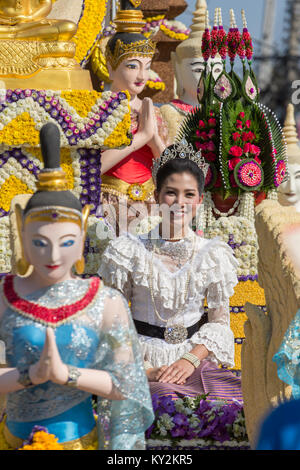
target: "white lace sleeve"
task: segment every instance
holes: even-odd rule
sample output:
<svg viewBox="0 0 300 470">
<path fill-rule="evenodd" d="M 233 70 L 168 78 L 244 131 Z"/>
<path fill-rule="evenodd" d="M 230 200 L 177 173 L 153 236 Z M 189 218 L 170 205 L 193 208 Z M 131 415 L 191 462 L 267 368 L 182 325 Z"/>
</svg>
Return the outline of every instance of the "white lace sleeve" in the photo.
<svg viewBox="0 0 300 470">
<path fill-rule="evenodd" d="M 134 242 L 128 235 L 123 235 L 110 242 L 102 256 L 101 263 L 98 273 L 105 285 L 112 287 L 120 291 L 125 296 L 128 301 L 131 297 L 132 284 L 131 277 L 135 256 L 134 256 L 137 249 L 134 244 Z"/>
<path fill-rule="evenodd" d="M 238 262 L 235 258 L 231 249 L 228 245 L 218 240 L 211 244 L 210 249 L 199 268 L 200 273 L 207 269 L 205 277 L 207 284 L 206 296 L 208 308 L 208 323 L 204 324 L 196 334 L 191 338 L 191 342 L 195 344 L 203 344 L 209 351 L 209 359 L 217 363 L 232 367 L 234 366 L 234 336 L 230 326 L 229 298 L 234 294 L 234 286 L 238 283 L 236 272 Z"/>
</svg>

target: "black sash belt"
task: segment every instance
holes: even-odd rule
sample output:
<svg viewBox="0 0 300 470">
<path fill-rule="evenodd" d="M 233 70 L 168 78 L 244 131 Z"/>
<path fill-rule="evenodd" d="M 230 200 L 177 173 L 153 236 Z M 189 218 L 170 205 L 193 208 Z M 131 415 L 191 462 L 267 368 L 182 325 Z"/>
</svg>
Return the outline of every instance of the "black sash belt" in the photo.
<svg viewBox="0 0 300 470">
<path fill-rule="evenodd" d="M 137 320 L 134 320 L 135 326 L 138 333 L 139 334 L 147 336 L 156 338 L 165 339 L 164 335 L 166 328 L 148 324 L 148 323 Z M 204 314 L 201 319 L 195 324 L 187 328 L 188 335 L 188 339 L 192 337 L 198 330 L 199 332 L 200 327 L 207 322 L 207 314 Z"/>
</svg>

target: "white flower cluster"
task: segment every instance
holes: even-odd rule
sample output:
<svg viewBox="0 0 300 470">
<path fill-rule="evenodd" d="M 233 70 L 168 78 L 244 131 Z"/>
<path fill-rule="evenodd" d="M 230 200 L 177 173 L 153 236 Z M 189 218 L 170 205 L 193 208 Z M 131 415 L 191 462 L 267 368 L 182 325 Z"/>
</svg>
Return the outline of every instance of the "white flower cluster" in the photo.
<svg viewBox="0 0 300 470">
<path fill-rule="evenodd" d="M 11 260 L 12 252 L 10 246 L 10 225 L 8 216 L 0 217 L 0 273 L 6 273 L 11 271 Z"/>
<path fill-rule="evenodd" d="M 89 247 L 94 251 L 90 251 L 85 257 L 85 274 L 96 274 L 100 267 L 101 261 L 101 257 L 111 239 L 115 238 L 115 235 L 113 231 L 107 224 L 103 218 L 98 218 L 94 216 L 89 216 L 88 221 L 87 235 L 87 239 L 89 242 Z"/>
<path fill-rule="evenodd" d="M 146 234 L 157 226 L 161 221 L 161 217 L 157 216 L 148 216 L 144 218 L 135 226 L 136 231 L 136 235 L 141 235 Z"/>
<path fill-rule="evenodd" d="M 0 174 L 0 188 L 8 178 L 13 175 L 18 179 L 26 184 L 30 190 L 35 191 L 36 189 L 35 181 L 36 181 L 34 176 L 28 169 L 24 169 L 20 163 L 14 158 L 10 157 L 4 165 L 2 166 Z M 41 162 L 39 162 L 39 163 L 41 167 Z M 1 155 L 0 158 L 1 161 Z"/>
<path fill-rule="evenodd" d="M 204 233 L 205 238 L 210 238 L 219 237 L 228 244 L 229 241 L 239 262 L 239 266 L 237 272 L 238 276 L 257 275 L 258 255 L 258 245 L 257 236 L 254 225 L 249 219 L 241 216 L 232 216 L 228 217 L 221 217 L 215 221 Z M 238 245 L 234 248 L 234 244 Z"/>
<path fill-rule="evenodd" d="M 72 192 L 79 200 L 81 193 L 82 189 L 81 182 L 81 172 L 80 161 L 80 157 L 77 150 L 76 149 L 72 149 L 70 155 L 72 160 L 73 178 L 73 187 Z"/>
<path fill-rule="evenodd" d="M 178 444 L 176 447 L 188 448 L 193 447 L 196 449 L 198 449 L 210 447 L 211 449 L 216 448 L 216 449 L 225 447 L 240 448 L 245 448 L 245 447 L 250 449 L 249 441 L 238 441 L 233 439 L 229 441 L 220 442 L 209 439 L 205 440 L 206 439 L 193 439 L 189 440 L 183 439 L 178 442 Z M 147 439 L 147 448 L 162 447 L 172 447 L 172 443 L 171 440 Z"/>
</svg>

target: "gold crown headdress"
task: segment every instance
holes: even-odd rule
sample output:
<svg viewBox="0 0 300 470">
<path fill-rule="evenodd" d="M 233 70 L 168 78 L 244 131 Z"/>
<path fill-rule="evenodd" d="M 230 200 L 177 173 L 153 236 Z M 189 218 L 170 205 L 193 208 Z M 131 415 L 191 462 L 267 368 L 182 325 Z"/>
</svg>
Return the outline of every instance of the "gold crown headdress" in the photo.
<svg viewBox="0 0 300 470">
<path fill-rule="evenodd" d="M 209 165 L 205 161 L 201 154 L 201 150 L 195 152 L 191 143 L 188 143 L 186 139 L 181 139 L 180 141 L 176 142 L 171 146 L 166 148 L 158 159 L 155 160 L 152 169 L 152 176 L 156 185 L 158 170 L 162 167 L 168 162 L 174 159 L 188 159 L 194 162 L 203 172 L 205 180 L 208 171 Z"/>
<path fill-rule="evenodd" d="M 155 52 L 156 44 L 149 38 L 141 39 L 127 43 L 118 38 L 114 47 L 114 51 L 112 52 L 108 44 L 105 51 L 106 59 L 115 71 L 119 64 L 126 57 L 130 57 L 139 56 L 152 58 Z M 146 22 L 143 18 L 143 12 L 139 9 L 141 2 L 140 0 L 136 1 L 129 0 L 130 4 L 137 9 L 132 9 L 128 4 L 128 0 L 123 0 L 115 18 L 113 22 L 116 26 L 116 33 L 126 33 L 141 34 L 142 29 Z"/>
<path fill-rule="evenodd" d="M 40 139 L 42 152 L 44 163 L 44 169 L 38 174 L 36 184 L 37 190 L 28 203 L 22 217 L 22 224 L 25 225 L 30 222 L 40 221 L 47 222 L 65 222 L 69 221 L 77 224 L 82 228 L 84 227 L 85 217 L 80 203 L 71 192 L 69 192 L 68 181 L 65 173 L 60 166 L 60 134 L 57 126 L 49 122 L 41 128 L 40 135 Z M 88 210 L 90 206 L 87 206 L 84 211 Z"/>
</svg>

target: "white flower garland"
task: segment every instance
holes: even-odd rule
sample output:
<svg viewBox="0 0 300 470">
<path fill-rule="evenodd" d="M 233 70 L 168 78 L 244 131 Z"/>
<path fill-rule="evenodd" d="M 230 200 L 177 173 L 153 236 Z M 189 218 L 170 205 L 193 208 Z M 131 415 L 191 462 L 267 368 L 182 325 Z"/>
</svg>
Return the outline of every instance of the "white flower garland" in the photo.
<svg viewBox="0 0 300 470">
<path fill-rule="evenodd" d="M 2 166 L 0 174 L 0 188 L 9 177 L 13 175 L 21 181 L 24 182 L 31 191 L 36 191 L 36 181 L 34 175 L 27 169 L 23 168 L 19 162 L 12 157 L 11 156 L 3 166 Z"/>
<path fill-rule="evenodd" d="M 10 246 L 10 226 L 9 217 L 5 216 L 0 218 L 0 273 L 6 273 L 11 271 L 11 260 L 12 252 Z"/>
<path fill-rule="evenodd" d="M 210 238 L 218 237 L 226 243 L 230 242 L 229 236 L 232 235 L 233 237 L 232 243 L 237 245 L 234 249 L 235 255 L 239 262 L 239 265 L 237 271 L 237 275 L 240 276 L 257 275 L 258 255 L 258 243 L 254 223 L 247 218 L 242 216 L 231 216 L 227 217 L 221 217 L 217 220 L 209 227 L 208 227 L 204 233 L 205 238 L 212 239 Z"/>
</svg>

